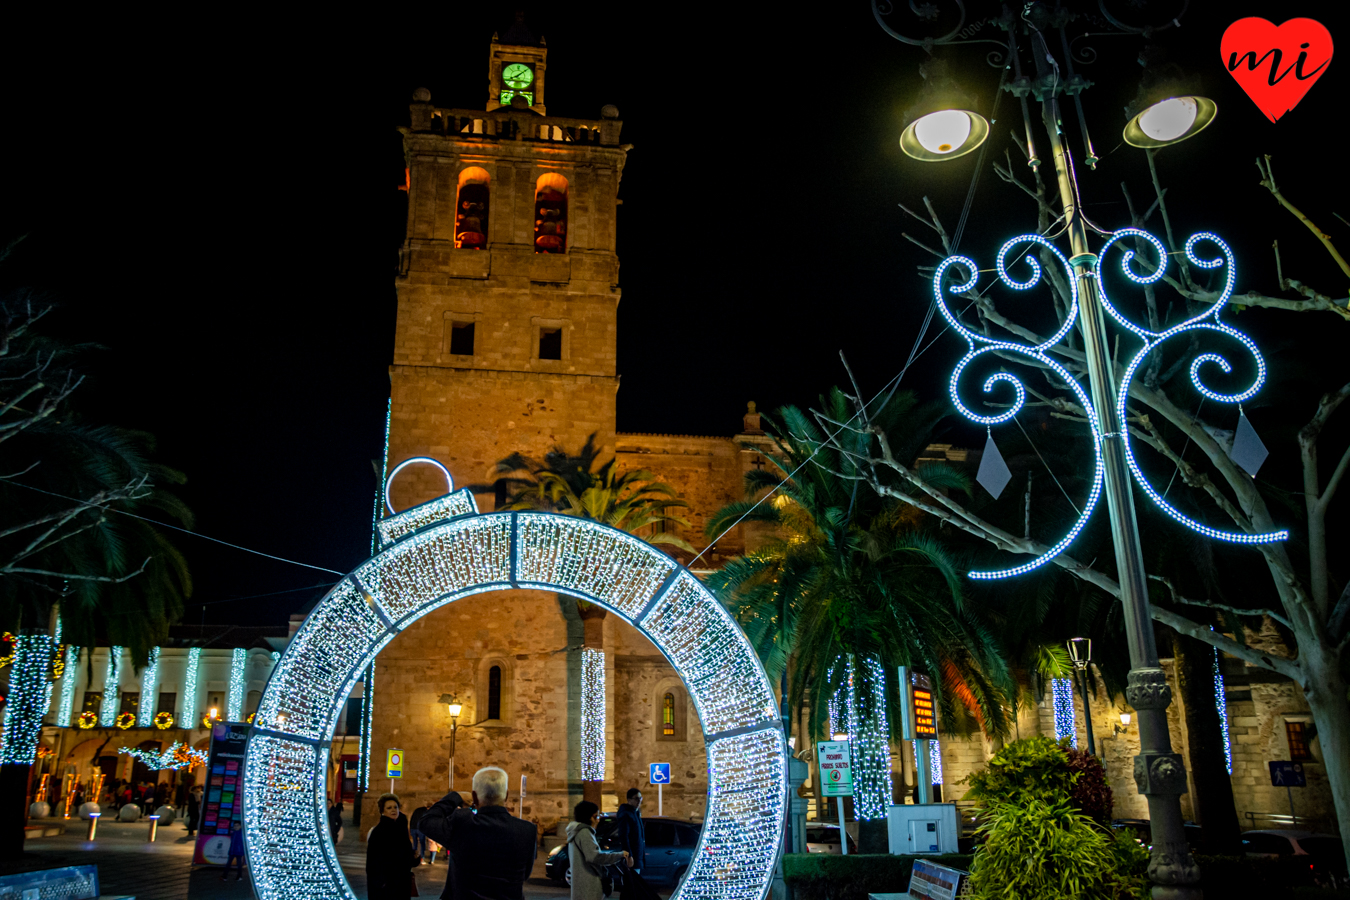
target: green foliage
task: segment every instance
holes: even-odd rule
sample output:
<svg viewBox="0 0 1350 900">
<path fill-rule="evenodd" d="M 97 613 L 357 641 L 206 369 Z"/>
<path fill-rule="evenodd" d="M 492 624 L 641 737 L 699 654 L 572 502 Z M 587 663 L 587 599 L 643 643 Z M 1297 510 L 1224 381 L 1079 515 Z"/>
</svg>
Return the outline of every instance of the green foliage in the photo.
<svg viewBox="0 0 1350 900">
<path fill-rule="evenodd" d="M 972 773 L 966 780 L 971 787 L 967 795 L 988 805 L 1005 804 L 1024 804 L 1035 801 L 1052 803 L 1068 799 L 1078 775 L 1070 769 L 1066 743 L 1059 743 L 1041 734 L 1008 743 L 992 757 L 984 769 Z"/>
<path fill-rule="evenodd" d="M 851 854 L 847 856 L 822 854 L 786 854 L 783 858 L 784 877 L 793 892 L 795 900 L 867 900 L 869 893 L 900 893 L 908 889 L 914 857 L 883 854 Z M 951 868 L 969 870 L 972 857 L 968 855 L 950 855 L 926 858 Z"/>
<path fill-rule="evenodd" d="M 1122 863 L 1133 866 L 1135 859 L 1120 856 L 1126 849 L 1112 836 L 1097 828 L 1089 817 L 1076 810 L 1066 796 L 1058 800 L 1029 799 L 1019 803 L 997 803 L 988 808 L 976 838 L 983 841 L 971 867 L 973 894 L 981 900 L 1130 900 L 1143 897 L 1142 886 L 1132 870 L 1122 868 Z"/>
</svg>

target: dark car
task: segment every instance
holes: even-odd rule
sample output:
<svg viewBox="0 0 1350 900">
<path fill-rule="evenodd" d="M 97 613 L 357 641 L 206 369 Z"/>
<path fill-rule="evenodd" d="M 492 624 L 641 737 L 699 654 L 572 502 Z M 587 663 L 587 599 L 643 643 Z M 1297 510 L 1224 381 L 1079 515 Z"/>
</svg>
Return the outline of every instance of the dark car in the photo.
<svg viewBox="0 0 1350 900">
<path fill-rule="evenodd" d="M 701 823 L 667 817 L 643 817 L 646 852 L 645 865 L 641 873 L 644 879 L 655 884 L 677 884 L 688 868 L 702 828 Z M 557 882 L 566 883 L 570 861 L 567 844 L 552 847 L 546 861 L 545 870 L 546 876 Z M 609 851 L 619 849 L 614 837 L 617 829 L 617 821 L 613 814 L 602 814 L 596 830 L 597 839 L 602 849 Z"/>
</svg>

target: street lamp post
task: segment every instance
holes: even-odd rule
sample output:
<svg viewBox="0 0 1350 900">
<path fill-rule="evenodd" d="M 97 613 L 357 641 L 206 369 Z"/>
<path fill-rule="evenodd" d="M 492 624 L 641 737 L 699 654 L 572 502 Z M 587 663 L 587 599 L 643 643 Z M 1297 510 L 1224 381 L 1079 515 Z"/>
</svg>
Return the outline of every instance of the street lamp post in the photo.
<svg viewBox="0 0 1350 900">
<path fill-rule="evenodd" d="M 1040 101 L 1042 124 L 1047 135 L 1071 251 L 1068 263 L 1077 286 L 1084 354 L 1097 433 L 1100 437 L 1104 490 L 1109 512 L 1130 660 L 1126 697 L 1138 713 L 1141 745 L 1134 767 L 1136 785 L 1148 802 L 1153 842 L 1149 871 L 1154 900 L 1200 900 L 1199 871 L 1186 844 L 1179 800 L 1188 787 L 1182 758 L 1172 751 L 1166 713 L 1172 694 L 1157 657 L 1129 470 L 1116 401 L 1118 388 L 1108 349 L 1105 315 L 1096 277 L 1098 258 L 1090 249 L 1071 155 L 1066 145 L 1058 96 L 1065 91 L 1076 99 L 1088 83 L 1074 74 L 1063 27 L 1072 19 L 1067 10 L 1033 2 L 1003 7 L 1003 15 L 991 23 L 1006 31 L 1007 65 L 1011 65 L 1018 76 L 1004 87 L 1019 97 L 1024 114 L 1029 164 L 1038 166 L 1026 101 L 1029 92 Z M 1214 116 L 1212 102 L 1195 103 L 1196 117 L 1184 122 L 1192 107 L 1186 104 L 1145 112 L 1129 124 L 1137 128 L 1148 113 L 1144 132 L 1153 148 L 1183 140 L 1205 127 Z M 906 37 L 892 28 L 885 18 L 903 5 L 873 0 L 874 15 L 883 29 L 902 42 L 930 49 L 936 44 L 975 43 L 955 38 L 966 34 L 964 2 L 954 0 L 961 21 L 940 38 L 923 40 Z M 973 149 L 985 135 L 963 128 L 956 130 L 962 144 L 942 143 L 912 153 L 902 137 L 901 145 L 913 158 L 933 162 L 957 157 Z M 1036 74 L 1034 82 L 1020 74 L 1018 32 L 1029 33 Z M 1064 61 L 1061 67 L 1041 30 L 1060 30 Z M 924 21 L 936 21 L 936 7 L 910 7 Z M 1096 163 L 1084 123 L 1084 139 L 1089 166 Z M 924 130 L 922 119 L 910 127 L 913 145 Z M 1146 29 L 1127 29 L 1108 16 L 1124 32 L 1144 33 Z M 1178 23 L 1174 20 L 1151 31 L 1159 31 Z"/>
<path fill-rule="evenodd" d="M 1096 756 L 1095 743 L 1092 725 L 1088 687 L 1088 669 L 1091 659 L 1091 639 L 1079 637 L 1068 640 L 1067 645 L 1073 665 L 1079 675 L 1083 701 L 1088 748 L 1090 754 Z"/>
<path fill-rule="evenodd" d="M 446 704 L 452 723 L 452 739 L 450 747 L 448 762 L 448 790 L 454 791 L 455 764 L 457 727 L 457 721 L 462 711 L 462 705 L 454 695 L 448 694 L 442 694 L 438 701 Z"/>
</svg>

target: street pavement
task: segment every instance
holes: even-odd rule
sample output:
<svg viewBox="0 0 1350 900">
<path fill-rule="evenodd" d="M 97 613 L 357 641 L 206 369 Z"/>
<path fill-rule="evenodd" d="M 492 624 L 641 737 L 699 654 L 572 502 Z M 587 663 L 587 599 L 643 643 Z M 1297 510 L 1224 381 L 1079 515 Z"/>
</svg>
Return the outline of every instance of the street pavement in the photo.
<svg viewBox="0 0 1350 900">
<path fill-rule="evenodd" d="M 87 826 L 83 821 L 70 820 L 64 835 L 32 838 L 26 842 L 24 862 L 0 867 L 0 874 L 75 865 L 98 865 L 101 893 L 114 896 L 133 896 L 140 900 L 248 900 L 253 897 L 248 878 L 237 882 L 232 872 L 228 882 L 221 882 L 219 867 L 191 867 L 193 844 L 182 821 L 159 829 L 156 843 L 147 842 L 148 825 L 145 821 L 130 824 L 109 820 L 100 822 L 94 843 L 84 840 Z M 338 848 L 339 861 L 358 898 L 366 898 L 365 847 L 348 823 Z M 570 893 L 566 886 L 559 886 L 544 877 L 545 847 L 540 850 L 532 876 L 524 887 L 525 900 L 566 900 Z M 440 897 L 447 871 L 442 857 L 435 863 L 423 865 L 415 871 L 420 897 Z M 37 824 L 59 820 L 33 820 Z"/>
</svg>

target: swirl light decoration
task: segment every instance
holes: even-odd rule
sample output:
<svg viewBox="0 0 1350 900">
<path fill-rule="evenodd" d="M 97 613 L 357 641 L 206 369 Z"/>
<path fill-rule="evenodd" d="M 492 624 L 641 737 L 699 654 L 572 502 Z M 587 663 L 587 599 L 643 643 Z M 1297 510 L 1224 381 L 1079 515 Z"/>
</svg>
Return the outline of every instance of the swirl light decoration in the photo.
<svg viewBox="0 0 1350 900">
<path fill-rule="evenodd" d="M 1102 435 L 1097 427 L 1094 407 L 1080 382 L 1050 353 L 1074 328 L 1079 311 L 1078 283 L 1070 262 L 1054 244 L 1037 234 L 1014 237 L 1000 248 L 996 261 L 997 278 L 1007 287 L 1023 292 L 1040 284 L 1045 273 L 1036 257 L 1028 253 L 1021 258 L 1031 271 L 1030 277 L 1019 281 L 1006 268 L 1013 249 L 1030 245 L 1048 250 L 1058 261 L 1071 294 L 1070 305 L 1058 330 L 1042 343 L 1032 345 L 994 337 L 964 325 L 948 305 L 946 294 L 960 294 L 975 288 L 980 268 L 965 256 L 949 256 L 936 269 L 932 283 L 935 303 L 950 327 L 966 340 L 969 349 L 954 368 L 948 385 L 952 402 L 964 417 L 988 428 L 1012 420 L 1025 405 L 1026 390 L 1016 375 L 1001 371 L 988 377 L 981 387 L 986 396 L 1005 385 L 1013 390 L 1010 407 L 990 416 L 974 411 L 961 398 L 958 385 L 965 370 L 979 359 L 1019 355 L 1057 375 L 1086 413 L 1092 433 L 1094 456 L 1093 483 L 1081 513 L 1066 534 L 1043 554 L 1023 564 L 1000 570 L 971 571 L 969 577 L 986 580 L 1013 576 L 1034 570 L 1066 550 L 1089 520 L 1103 490 Z M 1211 389 L 1201 378 L 1201 370 L 1208 365 L 1229 373 L 1233 370 L 1227 359 L 1216 353 L 1199 354 L 1189 367 L 1192 384 L 1207 399 L 1236 405 L 1256 394 L 1265 379 L 1265 363 L 1255 343 L 1244 334 L 1219 321 L 1219 314 L 1230 298 L 1235 280 L 1233 252 L 1217 235 L 1202 231 L 1186 241 L 1185 254 L 1190 263 L 1205 270 L 1226 266 L 1226 280 L 1219 298 L 1207 311 L 1158 333 L 1129 320 L 1112 304 L 1098 268 L 1093 274 L 1103 307 L 1113 319 L 1144 342 L 1130 362 L 1116 392 L 1118 417 L 1124 422 L 1130 385 L 1144 360 L 1163 343 L 1179 335 L 1204 332 L 1226 336 L 1248 350 L 1256 363 L 1256 376 L 1249 388 L 1232 394 Z M 1174 507 L 1149 483 L 1136 461 L 1127 431 L 1119 436 L 1133 477 L 1149 499 L 1174 520 L 1210 538 L 1247 545 L 1285 540 L 1289 532 L 1239 533 L 1200 524 Z M 1153 235 L 1131 227 L 1116 232 L 1102 248 L 1101 259 L 1117 243 L 1128 238 L 1146 241 L 1157 253 L 1158 264 L 1147 264 L 1153 271 L 1142 274 L 1136 271 L 1134 251 L 1122 248 L 1121 271 L 1135 284 L 1148 285 L 1164 278 L 1168 259 L 1164 245 Z M 1204 242 L 1219 248 L 1219 258 L 1201 258 L 1195 248 Z M 944 289 L 943 281 L 950 270 L 958 278 Z"/>
<path fill-rule="evenodd" d="M 331 739 L 346 698 L 381 649 L 411 623 L 440 606 L 474 594 L 516 588 L 544 589 L 597 604 L 634 626 L 666 656 L 687 687 L 704 731 L 709 772 L 709 800 L 706 822 L 679 896 L 684 900 L 764 900 L 782 840 L 787 794 L 787 748 L 771 686 L 747 638 L 714 596 L 683 566 L 638 538 L 592 521 L 543 512 L 478 512 L 467 490 L 455 498 L 430 501 L 441 517 L 424 524 L 429 503 L 386 517 L 382 550 L 337 584 L 316 606 L 287 647 L 267 685 L 252 726 L 244 772 L 244 826 L 251 855 L 250 875 L 255 895 L 263 900 L 303 897 L 319 900 L 356 900 L 344 876 L 327 827 L 324 782 Z"/>
</svg>

